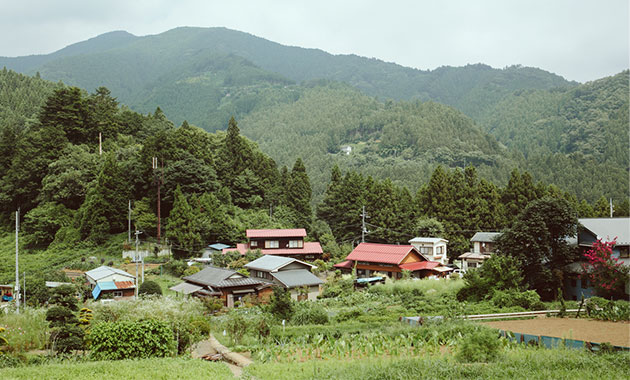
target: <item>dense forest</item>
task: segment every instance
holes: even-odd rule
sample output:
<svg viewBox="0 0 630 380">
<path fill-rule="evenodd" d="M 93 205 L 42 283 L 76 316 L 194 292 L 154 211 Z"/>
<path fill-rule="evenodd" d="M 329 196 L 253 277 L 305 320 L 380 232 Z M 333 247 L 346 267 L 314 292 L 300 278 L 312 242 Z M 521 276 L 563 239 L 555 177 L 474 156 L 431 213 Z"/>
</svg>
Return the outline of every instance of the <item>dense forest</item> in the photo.
<svg viewBox="0 0 630 380">
<path fill-rule="evenodd" d="M 628 196 L 628 78 L 628 71 L 587 84 L 578 84 L 539 69 L 517 66 L 496 69 L 480 64 L 423 71 L 352 55 L 332 55 L 320 50 L 285 46 L 244 33 L 223 28 L 178 28 L 157 35 L 137 37 L 125 32 L 112 32 L 70 46 L 48 55 L 0 59 L 2 66 L 88 90 L 106 86 L 117 99 L 137 112 L 149 113 L 160 107 L 168 119 L 179 125 L 185 120 L 208 131 L 224 130 L 232 116 L 240 122 L 244 135 L 254 140 L 280 165 L 290 166 L 301 156 L 312 180 L 315 203 L 322 198 L 329 172 L 334 164 L 382 179 L 386 178 L 415 192 L 438 165 L 453 168 L 474 164 L 483 179 L 505 186 L 512 168 L 529 171 L 536 180 L 555 184 L 593 203 L 603 195 L 619 202 Z M 345 158 L 337 154 L 341 145 L 350 145 L 354 152 Z"/>
<path fill-rule="evenodd" d="M 506 229 L 528 202 L 548 196 L 566 199 L 580 217 L 608 215 L 608 201 L 602 196 L 593 203 L 553 185 L 535 180 L 529 173 L 511 167 L 504 186 L 496 184 L 480 175 L 484 170 L 491 174 L 498 163 L 507 169 L 512 162 L 504 147 L 483 132 L 467 117 L 450 107 L 431 102 L 383 103 L 339 83 L 314 84 L 292 107 L 298 106 L 298 112 L 259 113 L 259 121 L 267 124 L 269 134 L 257 137 L 263 148 L 282 150 L 277 141 L 301 141 L 285 147 L 286 159 L 299 152 L 310 158 L 312 154 L 344 163 L 313 179 L 301 158 L 280 167 L 253 142 L 241 135 L 236 119 L 229 119 L 226 132 L 209 133 L 184 121 L 178 128 L 159 109 L 143 115 L 119 104 L 106 87 L 98 87 L 93 93 L 5 70 L 0 71 L 1 94 L 0 145 L 0 223 L 10 229 L 15 210 L 21 210 L 24 247 L 36 250 L 53 246 L 70 247 L 80 244 L 102 244 L 110 235 L 126 231 L 128 204 L 131 200 L 133 226 L 143 231 L 145 241 L 157 238 L 157 187 L 161 188 L 161 231 L 179 256 L 193 256 L 209 242 L 235 243 L 243 240 L 246 228 L 306 228 L 310 238 L 322 241 L 325 251 L 337 260 L 347 249 L 342 245 L 357 242 L 361 234 L 360 213 L 364 206 L 369 216 L 367 241 L 403 243 L 415 235 L 446 235 L 455 254 L 464 252 L 474 231 Z M 400 181 L 401 161 L 417 174 L 418 167 L 428 173 L 427 180 Z M 628 215 L 628 198 L 615 202 L 615 216 Z M 336 152 L 340 143 L 351 143 L 358 151 L 348 156 Z M 324 186 L 319 198 L 314 197 L 312 190 Z M 311 122 L 320 126 L 319 132 L 308 129 Z M 379 165 L 384 172 L 369 172 Z M 282 136 L 290 130 L 296 135 Z M 254 122 L 248 117 L 243 125 Z M 402 128 L 405 134 L 394 133 Z"/>
</svg>

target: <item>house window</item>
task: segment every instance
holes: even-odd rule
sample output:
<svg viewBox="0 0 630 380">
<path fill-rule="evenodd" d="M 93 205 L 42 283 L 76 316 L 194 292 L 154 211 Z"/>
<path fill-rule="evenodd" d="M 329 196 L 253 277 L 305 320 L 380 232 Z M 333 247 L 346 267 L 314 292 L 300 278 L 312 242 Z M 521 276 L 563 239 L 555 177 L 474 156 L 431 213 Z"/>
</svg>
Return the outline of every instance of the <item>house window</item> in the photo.
<svg viewBox="0 0 630 380">
<path fill-rule="evenodd" d="M 630 247 L 628 246 L 621 246 L 617 248 L 619 248 L 620 256 L 618 257 L 623 258 L 629 258 L 630 256 Z"/>
<path fill-rule="evenodd" d="M 468 265 L 469 268 L 475 268 L 479 265 L 475 262 L 469 262 Z"/>
<path fill-rule="evenodd" d="M 289 243 L 289 248 L 303 248 L 303 240 L 290 240 Z"/>
<path fill-rule="evenodd" d="M 261 278 L 265 278 L 265 273 L 261 271 L 256 271 L 256 277 Z"/>
<path fill-rule="evenodd" d="M 433 250 L 432 247 L 420 247 L 420 253 L 424 255 L 431 255 L 433 254 Z"/>
<path fill-rule="evenodd" d="M 441 246 L 437 247 L 436 248 L 436 254 L 442 254 L 443 252 L 443 247 Z"/>
<path fill-rule="evenodd" d="M 279 241 L 277 240 L 269 240 L 265 241 L 265 248 L 279 248 Z"/>
<path fill-rule="evenodd" d="M 583 278 L 581 282 L 581 288 L 583 289 L 587 289 L 588 287 L 588 280 L 587 278 Z"/>
<path fill-rule="evenodd" d="M 254 240 L 250 242 L 250 247 L 256 247 L 258 246 L 258 242 Z"/>
<path fill-rule="evenodd" d="M 121 297 L 123 296 L 123 292 L 121 291 L 114 291 L 113 294 L 114 297 Z"/>
</svg>

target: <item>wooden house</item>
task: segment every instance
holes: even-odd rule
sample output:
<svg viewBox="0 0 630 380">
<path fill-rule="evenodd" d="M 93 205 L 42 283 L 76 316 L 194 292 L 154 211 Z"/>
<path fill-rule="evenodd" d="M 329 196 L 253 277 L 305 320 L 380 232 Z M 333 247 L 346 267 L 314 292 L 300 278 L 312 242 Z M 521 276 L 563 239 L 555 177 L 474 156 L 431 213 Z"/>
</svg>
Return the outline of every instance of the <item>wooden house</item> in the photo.
<svg viewBox="0 0 630 380">
<path fill-rule="evenodd" d="M 306 233 L 305 229 L 250 229 L 246 231 L 248 243 L 239 243 L 236 248 L 227 248 L 222 251 L 224 254 L 228 252 L 237 251 L 243 255 L 248 251 L 255 250 L 260 250 L 263 255 L 270 255 L 291 257 L 303 260 L 315 260 L 321 257 L 323 252 L 319 242 L 305 242 Z"/>
<path fill-rule="evenodd" d="M 222 300 L 225 306 L 230 307 L 237 306 L 239 301 L 246 295 L 251 295 L 256 296 L 263 300 L 269 298 L 271 291 L 271 284 L 260 279 L 248 277 L 231 269 L 220 268 L 209 266 L 194 274 L 183 278 L 185 282 L 179 284 L 170 288 L 172 290 L 183 294 L 201 297 L 216 297 Z"/>
<path fill-rule="evenodd" d="M 95 269 L 85 272 L 85 276 L 92 289 L 92 295 L 95 300 L 101 298 L 106 294 L 111 294 L 114 299 L 118 299 L 127 298 L 135 296 L 136 282 L 136 277 L 122 270 L 106 266 L 102 266 Z"/>
<path fill-rule="evenodd" d="M 470 268 L 477 268 L 495 252 L 495 239 L 501 234 L 498 232 L 477 232 L 470 240 L 473 244 L 473 248 L 472 252 L 466 252 L 458 257 L 462 262 L 462 266 L 461 268 L 464 273 L 466 271 Z"/>
<path fill-rule="evenodd" d="M 439 262 L 431 261 L 425 256 L 419 252 L 417 248 L 411 245 L 396 245 L 369 243 L 360 243 L 345 259 L 347 260 L 334 266 L 339 269 L 344 273 L 350 273 L 355 267 L 358 278 L 367 278 L 376 273 L 383 273 L 391 278 L 402 279 L 402 270 L 409 270 L 413 278 L 421 278 L 429 276 L 443 276 L 449 273 L 452 269 L 445 266 Z"/>
<path fill-rule="evenodd" d="M 298 300 L 312 300 L 317 298 L 321 291 L 322 280 L 310 272 L 315 266 L 293 258 L 270 255 L 265 255 L 245 265 L 250 272 L 252 278 L 262 279 L 276 285 L 281 286 L 289 290 L 293 299 Z"/>
</svg>

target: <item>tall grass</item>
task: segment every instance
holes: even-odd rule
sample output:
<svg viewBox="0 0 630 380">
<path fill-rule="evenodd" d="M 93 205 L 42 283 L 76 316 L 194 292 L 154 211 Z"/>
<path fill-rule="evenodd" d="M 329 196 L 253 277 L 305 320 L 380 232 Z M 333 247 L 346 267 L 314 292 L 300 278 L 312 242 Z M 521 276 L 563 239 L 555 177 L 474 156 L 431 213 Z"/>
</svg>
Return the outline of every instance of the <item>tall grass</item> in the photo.
<svg viewBox="0 0 630 380">
<path fill-rule="evenodd" d="M 430 297 L 441 297 L 447 295 L 455 295 L 464 285 L 464 281 L 460 279 L 422 279 L 420 280 L 400 280 L 388 282 L 384 284 L 375 285 L 369 289 L 369 292 L 378 294 L 389 295 L 410 294 L 414 292 L 419 292 Z"/>
<path fill-rule="evenodd" d="M 46 309 L 39 309 L 27 308 L 19 314 L 11 313 L 0 313 L 0 327 L 4 327 L 5 331 L 1 334 L 8 340 L 8 346 L 7 351 L 16 353 L 45 348 L 48 341 L 49 333 L 48 323 L 46 320 Z"/>
</svg>

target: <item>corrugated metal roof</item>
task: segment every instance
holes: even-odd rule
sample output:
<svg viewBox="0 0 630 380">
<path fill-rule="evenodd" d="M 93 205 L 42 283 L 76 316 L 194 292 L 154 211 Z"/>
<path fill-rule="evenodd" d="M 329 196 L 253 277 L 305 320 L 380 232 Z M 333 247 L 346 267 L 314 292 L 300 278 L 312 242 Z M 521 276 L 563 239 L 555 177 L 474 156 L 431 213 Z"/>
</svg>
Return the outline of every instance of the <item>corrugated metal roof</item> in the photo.
<svg viewBox="0 0 630 380">
<path fill-rule="evenodd" d="M 307 235 L 305 229 L 301 228 L 302 229 L 250 229 L 246 230 L 246 234 L 247 238 L 272 238 L 295 237 L 304 237 Z"/>
<path fill-rule="evenodd" d="M 490 255 L 480 253 L 472 252 L 467 252 L 457 257 L 460 259 L 475 259 L 484 260 L 490 258 Z"/>
<path fill-rule="evenodd" d="M 231 246 L 224 244 L 220 243 L 217 243 L 213 244 L 208 246 L 208 247 L 214 250 L 220 251 L 226 248 L 228 248 Z"/>
<path fill-rule="evenodd" d="M 428 243 L 435 244 L 443 241 L 448 243 L 447 239 L 440 238 L 426 237 L 416 237 L 410 240 L 409 239 L 409 243 Z"/>
<path fill-rule="evenodd" d="M 95 281 L 99 281 L 98 280 L 114 274 L 117 274 L 132 278 L 136 277 L 124 271 L 119 269 L 106 266 L 101 266 L 95 269 L 88 271 L 84 273 Z"/>
<path fill-rule="evenodd" d="M 334 267 L 338 268 L 351 269 L 353 265 L 353 261 L 347 260 L 340 263 L 334 265 Z"/>
<path fill-rule="evenodd" d="M 607 241 L 611 241 L 616 237 L 617 245 L 630 245 L 630 218 L 583 218 L 578 219 L 579 223 L 596 235 L 600 239 Z"/>
<path fill-rule="evenodd" d="M 360 243 L 346 258 L 346 260 L 361 261 L 382 263 L 399 264 L 412 250 L 417 253 L 416 248 L 410 245 L 395 245 L 371 243 Z"/>
<path fill-rule="evenodd" d="M 269 272 L 276 271 L 292 263 L 296 262 L 302 264 L 307 267 L 316 268 L 316 266 L 307 263 L 293 258 L 271 255 L 265 255 L 245 265 L 246 268 L 259 270 Z"/>
<path fill-rule="evenodd" d="M 293 248 L 271 249 L 259 249 L 263 255 L 315 255 L 322 254 L 323 251 L 319 242 L 304 242 L 304 248 Z M 236 248 L 227 248 L 222 251 L 223 254 L 233 251 L 237 251 L 244 255 L 250 249 L 247 244 L 243 244 L 239 243 Z"/>
<path fill-rule="evenodd" d="M 297 270 L 291 270 L 283 271 L 272 273 L 272 276 L 282 283 L 288 288 L 291 288 L 303 286 L 307 286 L 323 284 L 323 281 L 309 271 L 302 269 Z"/>
<path fill-rule="evenodd" d="M 497 237 L 502 233 L 499 232 L 476 232 L 470 240 L 472 242 L 494 242 Z"/>
<path fill-rule="evenodd" d="M 411 271 L 424 270 L 430 270 L 435 268 L 441 265 L 439 262 L 429 261 L 424 261 L 420 262 L 417 262 L 401 264 L 400 267 L 407 270 Z"/>
<path fill-rule="evenodd" d="M 134 283 L 131 281 L 116 281 L 115 284 L 117 289 L 125 289 L 134 288 Z"/>
<path fill-rule="evenodd" d="M 177 285 L 170 287 L 169 289 L 179 293 L 188 294 L 193 293 L 202 289 L 204 287 L 185 282 L 184 282 Z"/>
</svg>

